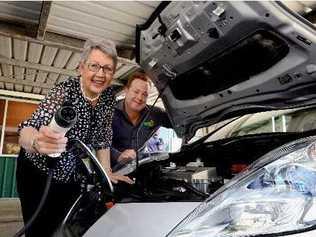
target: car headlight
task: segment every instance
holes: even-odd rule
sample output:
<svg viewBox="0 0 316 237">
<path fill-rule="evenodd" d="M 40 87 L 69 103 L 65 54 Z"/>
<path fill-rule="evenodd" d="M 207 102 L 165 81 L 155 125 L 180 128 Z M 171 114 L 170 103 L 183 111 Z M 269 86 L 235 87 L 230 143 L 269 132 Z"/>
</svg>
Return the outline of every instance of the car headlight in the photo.
<svg viewBox="0 0 316 237">
<path fill-rule="evenodd" d="M 271 235 L 275 236 L 305 231 L 315 228 L 316 222 L 316 204 L 315 200 L 316 192 L 316 137 L 309 137 L 285 145 L 265 155 L 245 171 L 215 193 L 199 206 L 168 234 L 168 237 L 231 237 L 265 235 Z"/>
</svg>

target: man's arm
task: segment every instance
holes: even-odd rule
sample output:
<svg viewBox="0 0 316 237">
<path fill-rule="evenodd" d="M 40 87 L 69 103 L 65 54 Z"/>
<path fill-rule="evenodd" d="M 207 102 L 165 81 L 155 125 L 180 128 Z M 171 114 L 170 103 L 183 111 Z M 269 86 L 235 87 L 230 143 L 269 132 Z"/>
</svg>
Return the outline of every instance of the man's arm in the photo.
<svg viewBox="0 0 316 237">
<path fill-rule="evenodd" d="M 123 164 L 133 159 L 136 159 L 136 151 L 133 149 L 127 149 L 122 152 L 121 152 L 116 149 L 112 147 L 111 148 L 111 162 L 112 168 L 115 164 L 119 163 L 123 163 Z"/>
<path fill-rule="evenodd" d="M 127 176 L 125 176 L 114 174 L 112 173 L 110 161 L 110 150 L 108 147 L 107 149 L 103 149 L 97 150 L 96 155 L 102 166 L 105 171 L 106 171 L 110 178 L 113 183 L 117 183 L 118 181 L 122 181 L 131 184 L 135 183 Z"/>
<path fill-rule="evenodd" d="M 110 148 L 111 157 L 111 161 L 117 162 L 118 158 L 121 154 L 121 152 L 113 147 Z"/>
</svg>

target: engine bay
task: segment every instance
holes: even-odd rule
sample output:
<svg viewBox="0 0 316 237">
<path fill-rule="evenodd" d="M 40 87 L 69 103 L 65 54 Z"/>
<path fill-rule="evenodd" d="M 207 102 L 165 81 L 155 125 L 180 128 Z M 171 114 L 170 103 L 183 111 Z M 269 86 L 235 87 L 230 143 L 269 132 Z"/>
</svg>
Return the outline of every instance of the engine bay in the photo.
<svg viewBox="0 0 316 237">
<path fill-rule="evenodd" d="M 191 144 L 183 147 L 181 151 L 170 155 L 168 159 L 155 159 L 151 162 L 146 162 L 138 167 L 138 170 L 128 175 L 136 180 L 135 184 L 131 185 L 120 183 L 114 186 L 114 198 L 115 202 L 152 202 L 197 201 L 203 201 L 239 173 L 249 166 L 253 162 L 271 150 L 293 140 L 315 134 L 315 130 L 301 133 L 284 133 L 249 135 L 237 138 L 230 138 L 212 142 L 197 144 Z"/>
</svg>

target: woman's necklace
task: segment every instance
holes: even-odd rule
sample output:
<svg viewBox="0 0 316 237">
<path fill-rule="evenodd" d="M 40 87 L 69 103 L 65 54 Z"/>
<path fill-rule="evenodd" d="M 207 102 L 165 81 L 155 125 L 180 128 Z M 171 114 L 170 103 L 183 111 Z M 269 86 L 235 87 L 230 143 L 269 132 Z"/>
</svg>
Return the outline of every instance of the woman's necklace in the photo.
<svg viewBox="0 0 316 237">
<path fill-rule="evenodd" d="M 82 80 L 80 77 L 80 85 L 81 91 L 83 95 L 83 97 L 87 100 L 91 102 L 95 101 L 99 98 L 101 94 L 99 94 L 95 97 L 92 98 L 86 95 L 84 91 L 83 86 Z"/>
</svg>

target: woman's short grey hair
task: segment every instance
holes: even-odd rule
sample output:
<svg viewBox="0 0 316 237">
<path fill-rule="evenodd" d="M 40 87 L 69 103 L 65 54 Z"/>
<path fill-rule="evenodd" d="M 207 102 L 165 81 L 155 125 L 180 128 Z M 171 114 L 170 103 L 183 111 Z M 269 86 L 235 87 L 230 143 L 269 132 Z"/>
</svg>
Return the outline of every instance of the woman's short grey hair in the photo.
<svg viewBox="0 0 316 237">
<path fill-rule="evenodd" d="M 97 49 L 101 51 L 105 54 L 110 56 L 112 58 L 114 65 L 114 67 L 115 69 L 117 64 L 118 58 L 115 44 L 113 41 L 105 39 L 104 40 L 88 39 L 87 39 L 84 45 L 83 50 L 81 54 L 81 57 L 80 62 L 86 62 L 90 54 L 93 49 Z"/>
</svg>

